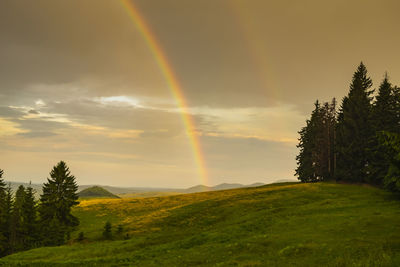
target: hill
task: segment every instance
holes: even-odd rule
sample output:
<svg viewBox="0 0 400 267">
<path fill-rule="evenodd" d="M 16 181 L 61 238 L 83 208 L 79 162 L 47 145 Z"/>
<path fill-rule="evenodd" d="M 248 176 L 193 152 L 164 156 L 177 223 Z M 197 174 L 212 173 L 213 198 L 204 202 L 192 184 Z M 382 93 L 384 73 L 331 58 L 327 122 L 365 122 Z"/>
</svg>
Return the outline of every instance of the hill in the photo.
<svg viewBox="0 0 400 267">
<path fill-rule="evenodd" d="M 79 192 L 89 188 L 97 186 L 102 188 L 115 195 L 126 198 L 127 197 L 137 198 L 135 197 L 150 197 L 167 196 L 169 195 L 202 192 L 220 190 L 249 187 L 253 187 L 265 185 L 264 183 L 257 183 L 246 185 L 235 183 L 233 184 L 224 183 L 211 187 L 203 185 L 199 185 L 184 189 L 172 188 L 143 187 L 119 187 L 103 185 L 79 185 Z M 42 188 L 43 184 L 31 184 L 32 188 L 34 189 L 36 198 L 38 198 L 42 193 Z M 30 184 L 22 182 L 14 182 L 6 181 L 7 184 L 11 184 L 12 191 L 15 192 L 20 184 L 26 187 Z"/>
<path fill-rule="evenodd" d="M 97 186 L 92 186 L 94 187 L 87 188 L 79 192 L 78 194 L 80 198 L 120 198 L 119 196 L 115 195 L 101 187 Z"/>
<path fill-rule="evenodd" d="M 202 192 L 213 191 L 224 190 L 240 188 L 256 187 L 261 186 L 266 184 L 260 183 L 254 183 L 249 185 L 245 185 L 237 183 L 223 183 L 212 187 L 203 185 L 199 185 L 195 186 L 179 191 L 179 192 L 186 193 L 191 193 Z"/>
<path fill-rule="evenodd" d="M 81 225 L 71 237 L 75 240 L 68 245 L 58 247 L 40 248 L 11 255 L 0 260 L 0 265 L 43 266 L 53 266 L 60 264 L 67 266 L 210 266 L 220 265 L 225 266 L 400 266 L 400 201 L 390 193 L 368 186 L 324 183 L 301 184 L 297 183 L 286 183 L 257 187 L 160 197 L 135 199 L 107 199 L 83 200 L 72 212 L 81 220 Z M 114 241 L 102 241 L 103 226 L 107 220 L 113 224 Z M 82 230 L 87 239 L 80 243 L 75 239 Z M 121 224 L 124 230 L 119 234 L 114 230 Z M 128 233 L 129 238 L 124 240 Z"/>
</svg>

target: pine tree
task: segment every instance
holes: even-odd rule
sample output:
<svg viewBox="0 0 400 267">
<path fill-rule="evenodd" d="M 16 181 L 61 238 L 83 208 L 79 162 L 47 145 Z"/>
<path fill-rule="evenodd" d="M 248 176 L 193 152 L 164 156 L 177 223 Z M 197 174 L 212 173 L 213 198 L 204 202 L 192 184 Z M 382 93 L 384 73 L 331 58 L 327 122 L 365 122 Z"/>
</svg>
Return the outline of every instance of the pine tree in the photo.
<svg viewBox="0 0 400 267">
<path fill-rule="evenodd" d="M 5 203 L 4 210 L 4 226 L 3 224 L 4 230 L 4 234 L 5 240 L 4 238 L 5 244 L 4 245 L 5 250 L 5 254 L 10 254 L 12 251 L 11 237 L 13 230 L 12 218 L 13 206 L 13 198 L 12 193 L 11 184 L 9 184 L 6 189 Z"/>
<path fill-rule="evenodd" d="M 24 186 L 20 185 L 17 190 L 15 194 L 14 203 L 12 213 L 12 217 L 11 238 L 10 236 L 11 242 L 12 252 L 19 251 L 24 249 L 24 239 L 26 236 L 24 229 L 24 221 L 22 215 L 23 211 L 23 207 L 25 200 L 26 195 Z"/>
<path fill-rule="evenodd" d="M 24 249 L 29 249 L 35 247 L 39 237 L 38 233 L 37 224 L 37 205 L 35 200 L 34 191 L 30 184 L 26 189 L 25 194 L 25 199 L 22 206 L 22 215 L 23 227 L 25 236 L 24 243 Z"/>
<path fill-rule="evenodd" d="M 307 119 L 306 126 L 301 129 L 298 147 L 300 149 L 300 153 L 296 158 L 298 166 L 295 173 L 302 182 L 313 182 L 325 180 L 329 180 L 333 176 L 334 170 L 334 149 L 333 145 L 335 130 L 336 113 L 335 109 L 336 101 L 333 99 L 331 104 L 325 102 L 322 107 L 317 100 L 315 104 L 315 108 L 312 113 L 309 121 Z"/>
<path fill-rule="evenodd" d="M 54 243 L 50 238 L 45 241 L 45 245 L 58 245 L 62 243 L 75 226 L 79 225 L 78 219 L 71 214 L 71 208 L 79 203 L 77 192 L 78 187 L 75 181 L 75 177 L 70 172 L 65 162 L 61 161 L 54 167 L 50 173 L 50 178 L 47 183 L 44 184 L 43 189 L 43 193 L 40 199 L 40 206 L 39 210 L 42 230 L 47 236 L 50 231 L 53 235 L 56 231 L 60 232 L 56 234 L 57 238 L 54 238 Z"/>
<path fill-rule="evenodd" d="M 302 128 L 299 132 L 300 136 L 299 140 L 299 144 L 297 146 L 300 150 L 298 155 L 296 156 L 297 166 L 295 173 L 299 180 L 303 182 L 312 182 L 317 181 L 314 159 L 314 155 L 313 152 L 315 148 L 314 130 L 315 118 L 317 113 L 319 113 L 320 106 L 318 100 L 315 104 L 315 108 L 312 114 L 310 119 L 306 121 L 306 126 Z"/>
<path fill-rule="evenodd" d="M 6 185 L 3 179 L 3 174 L 4 174 L 3 170 L 0 169 L 0 256 L 4 256 L 7 252 L 8 242 L 6 235 L 7 231 L 8 231 L 8 227 L 6 219 L 7 218 L 6 209 L 7 211 L 6 204 Z"/>
<path fill-rule="evenodd" d="M 389 157 L 394 156 L 388 154 L 387 147 L 381 145 L 378 140 L 378 135 L 380 131 L 391 132 L 397 132 L 398 130 L 400 121 L 398 115 L 398 110 L 395 92 L 393 87 L 390 83 L 387 74 L 386 74 L 384 79 L 380 85 L 372 111 L 372 124 L 375 131 L 375 135 L 371 143 L 371 164 L 370 164 L 368 180 L 369 182 L 377 185 L 381 185 L 388 171 L 390 163 Z"/>
<path fill-rule="evenodd" d="M 337 161 L 336 179 L 351 182 L 365 182 L 368 173 L 367 170 L 370 163 L 370 157 L 369 152 L 374 132 L 371 121 L 371 95 L 373 91 L 369 90 L 372 85 L 372 81 L 367 75 L 367 70 L 362 61 L 353 76 L 349 94 L 343 99 L 338 118 L 336 141 Z"/>
</svg>

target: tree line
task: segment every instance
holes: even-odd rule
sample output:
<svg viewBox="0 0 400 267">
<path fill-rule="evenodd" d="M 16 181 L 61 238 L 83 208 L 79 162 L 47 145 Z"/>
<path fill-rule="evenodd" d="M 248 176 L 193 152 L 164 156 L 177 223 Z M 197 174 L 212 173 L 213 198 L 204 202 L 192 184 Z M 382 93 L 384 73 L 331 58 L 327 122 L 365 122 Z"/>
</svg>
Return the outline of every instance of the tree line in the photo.
<svg viewBox="0 0 400 267">
<path fill-rule="evenodd" d="M 353 76 L 348 95 L 344 97 L 338 110 L 335 98 L 329 103 L 321 103 L 317 100 L 313 111 L 305 126 L 299 131 L 300 136 L 298 145 L 299 153 L 296 158 L 297 163 L 296 174 L 301 182 L 334 181 L 357 183 L 367 183 L 382 187 L 400 194 L 400 88 L 391 84 L 386 73 L 376 93 L 372 88 L 373 83 L 367 72 L 366 66 L 361 62 Z"/>
<path fill-rule="evenodd" d="M 70 234 L 79 224 L 79 220 L 71 214 L 71 208 L 79 203 L 77 191 L 78 187 L 73 176 L 65 162 L 61 161 L 52 169 L 46 183 L 43 184 L 43 192 L 40 196 L 39 201 L 35 200 L 35 192 L 29 184 L 26 188 L 21 184 L 13 195 L 10 184 L 7 186 L 3 178 L 4 171 L 0 169 L 0 256 L 4 256 L 15 252 L 43 246 L 52 246 L 64 244 L 70 238 Z"/>
</svg>

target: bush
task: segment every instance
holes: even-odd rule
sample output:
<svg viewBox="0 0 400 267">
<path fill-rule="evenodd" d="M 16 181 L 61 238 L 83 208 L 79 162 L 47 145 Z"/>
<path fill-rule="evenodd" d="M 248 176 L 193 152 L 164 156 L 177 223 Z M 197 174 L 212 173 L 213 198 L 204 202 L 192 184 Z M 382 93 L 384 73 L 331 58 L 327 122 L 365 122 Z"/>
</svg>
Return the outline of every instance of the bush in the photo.
<svg viewBox="0 0 400 267">
<path fill-rule="evenodd" d="M 80 242 L 84 240 L 85 239 L 84 234 L 84 232 L 80 232 L 78 236 L 78 239 L 76 239 Z"/>
<path fill-rule="evenodd" d="M 112 226 L 110 222 L 109 221 L 107 222 L 106 223 L 104 227 L 103 236 L 105 239 L 111 239 L 112 237 Z"/>
</svg>

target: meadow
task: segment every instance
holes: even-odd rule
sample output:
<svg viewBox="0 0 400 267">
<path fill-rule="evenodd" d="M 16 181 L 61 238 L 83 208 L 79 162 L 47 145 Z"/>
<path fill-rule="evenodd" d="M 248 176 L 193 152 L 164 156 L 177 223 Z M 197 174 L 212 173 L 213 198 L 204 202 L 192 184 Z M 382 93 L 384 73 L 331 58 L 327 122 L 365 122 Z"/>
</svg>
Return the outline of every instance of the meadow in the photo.
<svg viewBox="0 0 400 267">
<path fill-rule="evenodd" d="M 209 266 L 400 266 L 400 199 L 391 193 L 370 186 L 329 183 L 284 183 L 259 187 L 145 198 L 100 199 L 84 200 L 72 211 L 81 223 L 78 229 L 74 232 L 68 245 L 57 247 L 45 247 L 14 254 L 0 259 L 0 265 L 41 266 L 190 266 L 198 265 Z M 103 226 L 109 220 L 113 226 L 113 240 L 104 240 L 102 236 Z M 84 241 L 77 241 L 79 232 L 83 232 L 85 237 Z M 121 233 L 116 233 L 117 225 L 122 225 L 123 229 Z"/>
</svg>

